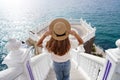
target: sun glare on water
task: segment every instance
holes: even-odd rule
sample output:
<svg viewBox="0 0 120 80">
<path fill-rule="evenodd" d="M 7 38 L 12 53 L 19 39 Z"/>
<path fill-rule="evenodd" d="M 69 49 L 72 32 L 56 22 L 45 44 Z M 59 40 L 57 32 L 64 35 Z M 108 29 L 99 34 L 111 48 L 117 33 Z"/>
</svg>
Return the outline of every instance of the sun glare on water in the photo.
<svg viewBox="0 0 120 80">
<path fill-rule="evenodd" d="M 16 6 L 16 8 L 20 7 L 22 0 L 1 0 L 1 2 L 4 8 L 15 8 Z"/>
<path fill-rule="evenodd" d="M 4 23 L 6 25 L 1 25 L 5 27 L 3 30 L 4 31 L 8 32 L 7 33 L 8 35 L 10 31 L 12 35 L 9 37 L 19 36 L 24 34 L 21 33 L 23 33 L 25 28 L 23 28 L 25 24 L 27 24 L 28 19 L 30 11 L 29 8 L 30 10 L 31 5 L 29 1 L 31 0 L 0 0 L 0 13 L 2 14 L 0 14 L 4 19 L 5 20 Z"/>
<path fill-rule="evenodd" d="M 20 20 L 21 16 L 25 15 L 23 16 L 27 16 L 27 13 L 29 16 L 29 12 L 31 14 L 36 14 L 33 16 L 39 15 L 37 13 L 39 12 L 35 12 L 39 10 L 39 6 L 41 6 L 45 3 L 44 2 L 43 0 L 0 0 L 0 8 L 2 8 L 3 15 L 6 15 L 4 16 L 9 15 L 6 17 L 10 17 L 12 19 L 13 18 L 17 18 L 18 19 L 19 18 Z"/>
<path fill-rule="evenodd" d="M 13 21 L 20 20 L 22 18 L 24 17 L 22 16 L 26 16 L 26 14 L 30 12 L 30 8 L 32 11 L 33 3 L 32 4 L 33 0 L 0 0 L 0 4 L 2 9 L 3 16 L 7 18 L 9 20 L 15 20 Z"/>
<path fill-rule="evenodd" d="M 15 37 L 16 39 L 16 35 L 18 39 L 19 38 L 24 35 L 28 33 L 26 32 L 30 30 L 28 29 L 30 29 L 35 25 L 34 22 L 35 20 L 39 19 L 40 14 L 42 14 L 39 10 L 39 8 L 40 10 L 39 5 L 44 3 L 43 2 L 42 0 L 0 0 L 0 16 L 1 18 L 1 15 L 4 20 L 4 22 L 2 22 L 6 25 L 2 25 L 2 26 L 6 27 L 1 30 L 4 32 L 6 31 L 6 35 L 7 37 L 9 33 L 13 35 L 9 36 L 10 37 Z"/>
</svg>

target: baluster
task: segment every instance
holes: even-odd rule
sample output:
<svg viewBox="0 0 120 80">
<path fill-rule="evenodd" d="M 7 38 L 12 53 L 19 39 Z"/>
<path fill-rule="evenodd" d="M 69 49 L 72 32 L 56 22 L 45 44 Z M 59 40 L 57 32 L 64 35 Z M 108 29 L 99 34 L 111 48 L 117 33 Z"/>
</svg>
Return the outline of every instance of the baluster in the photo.
<svg viewBox="0 0 120 80">
<path fill-rule="evenodd" d="M 40 71 L 39 67 L 40 68 L 37 64 L 35 67 L 35 72 L 38 73 L 34 75 L 37 75 L 37 80 L 41 79 L 42 77 Z"/>
</svg>

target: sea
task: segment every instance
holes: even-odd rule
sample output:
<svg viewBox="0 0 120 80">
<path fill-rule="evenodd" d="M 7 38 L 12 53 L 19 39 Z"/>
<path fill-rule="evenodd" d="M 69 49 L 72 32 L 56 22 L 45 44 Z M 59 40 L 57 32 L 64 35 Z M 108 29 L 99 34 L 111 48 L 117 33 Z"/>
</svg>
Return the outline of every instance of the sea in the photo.
<svg viewBox="0 0 120 80">
<path fill-rule="evenodd" d="M 19 40 L 23 40 L 23 41 L 27 39 L 29 34 L 27 32 L 37 27 L 40 27 L 40 25 L 54 18 L 63 17 L 67 19 L 78 19 L 82 18 L 92 25 L 92 27 L 96 27 L 96 31 L 95 44 L 99 46 L 105 50 L 111 48 L 116 48 L 115 41 L 118 39 L 120 39 L 120 0 L 0 0 L 0 71 L 5 69 L 8 67 L 4 64 L 2 64 L 2 62 L 5 57 L 9 52 L 6 50 L 5 45 L 7 42 L 9 38 L 15 38 Z"/>
</svg>

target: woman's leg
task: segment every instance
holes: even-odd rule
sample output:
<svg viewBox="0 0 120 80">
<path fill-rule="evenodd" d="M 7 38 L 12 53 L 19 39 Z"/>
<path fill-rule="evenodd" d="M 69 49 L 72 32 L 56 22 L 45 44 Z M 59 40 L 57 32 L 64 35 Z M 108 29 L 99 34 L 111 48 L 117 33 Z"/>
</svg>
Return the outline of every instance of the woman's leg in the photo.
<svg viewBox="0 0 120 80">
<path fill-rule="evenodd" d="M 55 62 L 53 62 L 54 70 L 55 71 L 57 80 L 63 80 L 63 76 L 62 69 L 62 64 Z"/>
<path fill-rule="evenodd" d="M 65 62 L 64 66 L 63 75 L 63 80 L 70 80 L 70 72 L 71 64 L 70 60 L 66 62 Z"/>
</svg>

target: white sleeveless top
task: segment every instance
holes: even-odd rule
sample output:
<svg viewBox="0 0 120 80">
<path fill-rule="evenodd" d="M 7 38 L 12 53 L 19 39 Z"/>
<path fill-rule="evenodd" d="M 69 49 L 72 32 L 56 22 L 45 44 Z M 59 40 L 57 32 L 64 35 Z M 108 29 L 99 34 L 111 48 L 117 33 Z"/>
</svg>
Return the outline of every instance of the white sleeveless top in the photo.
<svg viewBox="0 0 120 80">
<path fill-rule="evenodd" d="M 71 49 L 74 49 L 78 47 L 78 41 L 75 40 L 73 41 L 74 40 L 70 41 L 71 47 L 69 51 L 69 52 L 62 56 L 56 55 L 53 53 L 51 53 L 52 60 L 56 62 L 65 62 L 69 60 L 70 60 L 71 56 L 70 53 Z"/>
</svg>

